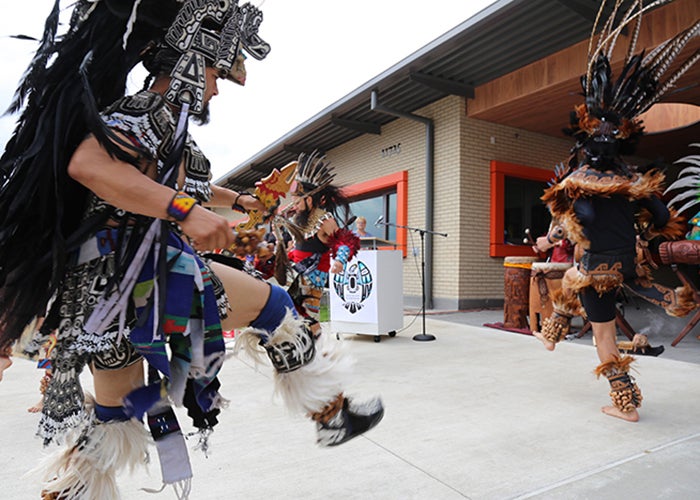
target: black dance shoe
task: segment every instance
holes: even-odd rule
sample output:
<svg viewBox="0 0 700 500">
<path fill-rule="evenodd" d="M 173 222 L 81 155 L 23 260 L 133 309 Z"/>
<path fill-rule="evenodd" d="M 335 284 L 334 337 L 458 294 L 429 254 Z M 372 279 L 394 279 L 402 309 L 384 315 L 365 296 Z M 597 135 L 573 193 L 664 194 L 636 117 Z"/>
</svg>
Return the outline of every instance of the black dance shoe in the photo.
<svg viewBox="0 0 700 500">
<path fill-rule="evenodd" d="M 358 404 L 347 398 L 343 402 L 343 408 L 332 418 L 326 423 L 317 422 L 317 443 L 322 446 L 337 446 L 353 438 L 362 434 L 375 426 L 382 420 L 384 413 L 384 408 L 381 399 L 376 398 L 364 403 Z"/>
</svg>

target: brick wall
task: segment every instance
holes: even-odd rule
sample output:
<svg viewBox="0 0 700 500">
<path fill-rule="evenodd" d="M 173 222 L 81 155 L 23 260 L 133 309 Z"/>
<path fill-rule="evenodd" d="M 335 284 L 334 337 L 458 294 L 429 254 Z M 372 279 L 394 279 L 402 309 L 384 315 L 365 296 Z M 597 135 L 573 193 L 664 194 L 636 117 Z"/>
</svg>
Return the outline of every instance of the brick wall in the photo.
<svg viewBox="0 0 700 500">
<path fill-rule="evenodd" d="M 435 125 L 433 230 L 448 234 L 447 238 L 433 237 L 433 296 L 435 308 L 446 309 L 465 308 L 501 304 L 503 296 L 503 259 L 489 257 L 489 164 L 492 159 L 548 169 L 566 159 L 571 143 L 567 138 L 555 138 L 469 118 L 465 114 L 466 105 L 464 98 L 449 96 L 414 113 L 432 119 Z M 326 153 L 335 168 L 339 185 L 350 185 L 404 170 L 408 171 L 408 226 L 426 227 L 425 186 L 425 124 L 399 117 L 383 127 L 381 135 L 366 134 Z M 404 293 L 407 304 L 419 304 L 421 294 L 420 257 L 413 257 L 411 247 L 420 247 L 419 235 L 408 232 L 408 255 L 404 261 Z M 382 156 L 382 150 L 400 144 L 400 153 L 389 156 Z M 563 126 L 567 116 L 563 113 Z"/>
<path fill-rule="evenodd" d="M 503 298 L 503 259 L 489 257 L 489 215 L 490 207 L 489 176 L 490 160 L 497 160 L 551 170 L 555 165 L 567 158 L 572 142 L 566 138 L 555 138 L 479 120 L 471 119 L 464 116 L 460 134 L 461 156 L 461 198 L 462 226 L 459 274 L 461 307 L 476 305 L 480 301 Z"/>
</svg>

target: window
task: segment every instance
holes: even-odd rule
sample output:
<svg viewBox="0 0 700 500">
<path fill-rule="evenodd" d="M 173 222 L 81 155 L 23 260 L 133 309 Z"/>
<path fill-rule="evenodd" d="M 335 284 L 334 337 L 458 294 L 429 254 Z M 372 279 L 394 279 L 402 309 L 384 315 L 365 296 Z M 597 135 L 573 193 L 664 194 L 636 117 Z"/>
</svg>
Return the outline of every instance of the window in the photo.
<svg viewBox="0 0 700 500">
<path fill-rule="evenodd" d="M 367 222 L 366 232 L 373 236 L 390 241 L 396 241 L 396 227 L 382 224 L 377 225 L 376 222 L 381 216 L 382 221 L 396 224 L 396 193 L 395 189 L 384 193 L 373 194 L 369 197 L 357 199 L 354 199 L 350 204 L 352 212 L 355 216 L 362 216 L 366 218 Z"/>
<path fill-rule="evenodd" d="M 407 171 L 403 171 L 369 181 L 349 186 L 344 189 L 344 193 L 348 196 L 353 214 L 357 216 L 364 216 L 367 220 L 367 231 L 376 237 L 390 241 L 396 242 L 398 248 L 406 255 L 406 230 L 392 225 L 381 225 L 376 228 L 375 223 L 379 217 L 383 217 L 383 221 L 391 224 L 405 226 L 407 222 Z"/>
<path fill-rule="evenodd" d="M 529 244 L 524 244 L 525 229 L 529 229 L 534 238 L 546 233 L 550 222 L 550 215 L 540 198 L 553 174 L 548 170 L 495 161 L 491 161 L 491 203 L 490 226 L 490 257 L 519 256 L 535 256 Z"/>
</svg>

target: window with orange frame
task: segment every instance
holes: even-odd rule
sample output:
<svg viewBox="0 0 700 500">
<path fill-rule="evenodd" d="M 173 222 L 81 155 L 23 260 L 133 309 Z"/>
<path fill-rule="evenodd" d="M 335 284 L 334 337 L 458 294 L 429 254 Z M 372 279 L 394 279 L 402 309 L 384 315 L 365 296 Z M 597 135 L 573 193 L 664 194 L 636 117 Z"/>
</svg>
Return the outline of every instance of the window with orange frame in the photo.
<svg viewBox="0 0 700 500">
<path fill-rule="evenodd" d="M 547 232 L 551 219 L 548 211 L 540 198 L 549 181 L 553 176 L 553 171 L 493 160 L 490 164 L 490 242 L 489 249 L 491 257 L 524 256 L 535 256 L 530 244 L 524 242 L 527 228 L 534 239 Z"/>
<path fill-rule="evenodd" d="M 396 248 L 402 250 L 404 257 L 406 256 L 407 238 L 406 230 L 397 226 L 407 226 L 407 189 L 408 171 L 401 171 L 393 174 L 344 187 L 343 192 L 349 198 L 354 215 L 366 217 L 367 221 L 367 231 L 374 236 L 386 240 L 396 242 Z M 388 225 L 380 224 L 374 225 L 380 215 L 383 222 L 389 223 Z M 395 248 L 391 246 L 382 248 Z"/>
</svg>

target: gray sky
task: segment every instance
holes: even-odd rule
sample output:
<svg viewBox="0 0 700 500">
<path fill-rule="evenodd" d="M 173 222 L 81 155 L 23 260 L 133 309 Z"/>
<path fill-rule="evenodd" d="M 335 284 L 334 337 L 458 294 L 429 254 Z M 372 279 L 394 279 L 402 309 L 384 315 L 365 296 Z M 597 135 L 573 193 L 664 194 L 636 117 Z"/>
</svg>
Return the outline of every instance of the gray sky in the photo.
<svg viewBox="0 0 700 500">
<path fill-rule="evenodd" d="M 190 126 L 190 131 L 212 163 L 214 180 L 219 178 L 303 122 L 494 2 L 490 0 L 432 0 L 428 2 L 407 2 L 403 0 L 355 0 L 351 2 L 337 2 L 325 0 L 266 0 L 262 5 L 264 19 L 259 33 L 273 48 L 264 61 L 247 60 L 248 77 L 245 88 L 222 82 L 211 106 L 212 121 L 204 127 Z M 7 36 L 20 33 L 40 37 L 45 19 L 54 0 L 23 0 L 18 2 L 3 0 L 0 9 L 0 51 L 3 61 L 3 75 L 0 81 L 0 107 L 4 111 L 10 103 L 17 84 L 36 47 L 36 43 L 12 39 Z M 14 127 L 16 116 L 0 118 L 0 143 L 4 147 Z M 138 90 L 146 73 L 138 67 L 131 78 L 130 90 Z M 65 0 L 60 5 L 69 6 L 73 0 Z"/>
</svg>

